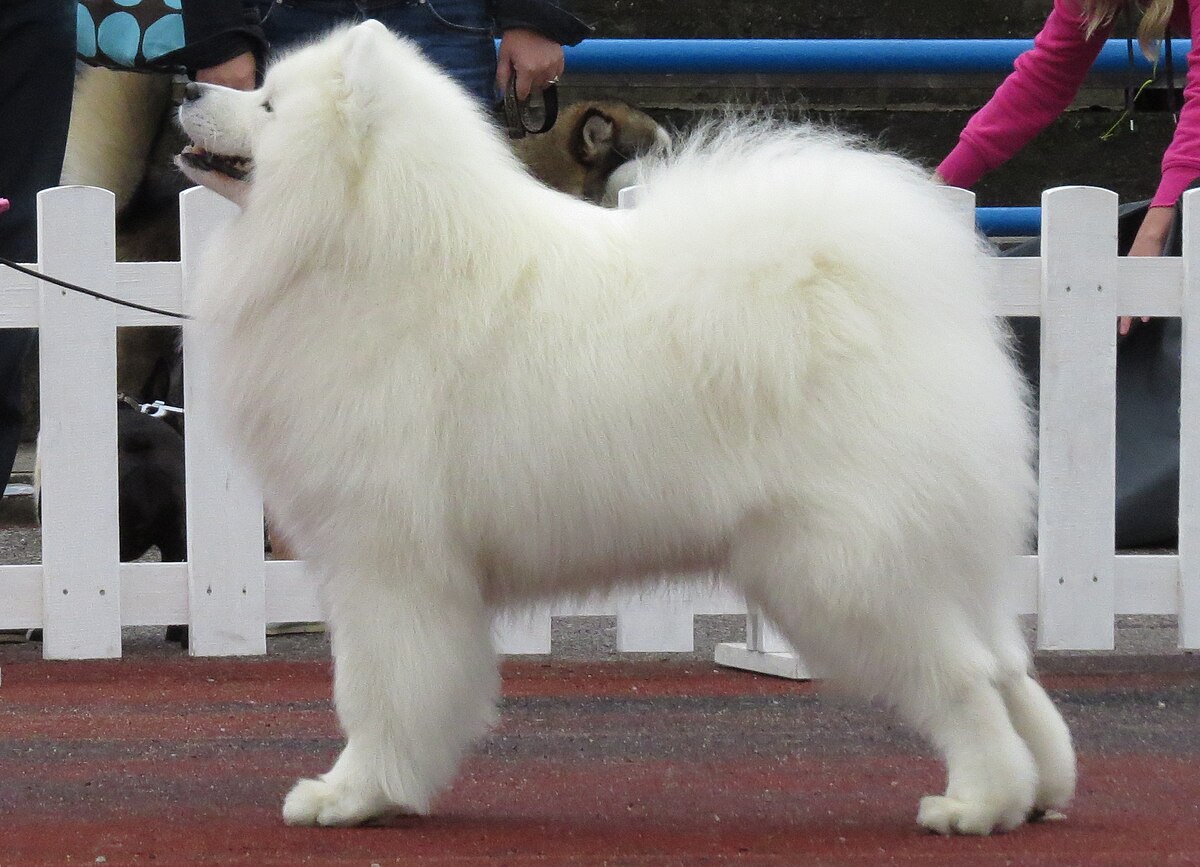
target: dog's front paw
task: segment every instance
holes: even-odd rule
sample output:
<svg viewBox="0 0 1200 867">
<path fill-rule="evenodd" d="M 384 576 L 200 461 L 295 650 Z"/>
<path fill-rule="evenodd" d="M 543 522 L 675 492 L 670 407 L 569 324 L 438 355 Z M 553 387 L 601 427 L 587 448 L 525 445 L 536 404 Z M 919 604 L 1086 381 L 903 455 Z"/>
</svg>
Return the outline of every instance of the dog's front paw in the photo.
<svg viewBox="0 0 1200 867">
<path fill-rule="evenodd" d="M 1018 808 L 1008 809 L 985 803 L 969 802 L 946 796 L 927 796 L 921 799 L 917 820 L 922 827 L 944 835 L 957 834 L 988 835 L 994 830 L 1010 830 L 1021 824 L 1026 818 L 1027 810 Z"/>
<path fill-rule="evenodd" d="M 299 826 L 353 826 L 397 812 L 398 808 L 379 797 L 365 796 L 361 793 L 351 792 L 320 779 L 306 779 L 298 782 L 287 795 L 283 807 L 283 818 L 288 825 Z"/>
</svg>

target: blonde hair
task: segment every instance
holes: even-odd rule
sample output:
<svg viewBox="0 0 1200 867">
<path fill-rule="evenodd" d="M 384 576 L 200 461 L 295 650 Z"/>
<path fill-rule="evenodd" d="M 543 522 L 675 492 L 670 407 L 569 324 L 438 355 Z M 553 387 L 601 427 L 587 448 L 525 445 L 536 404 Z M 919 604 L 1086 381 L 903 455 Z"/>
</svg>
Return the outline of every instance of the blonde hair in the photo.
<svg viewBox="0 0 1200 867">
<path fill-rule="evenodd" d="M 1139 2 L 1132 0 L 1080 0 L 1082 10 L 1084 14 L 1084 28 L 1086 36 L 1091 37 L 1098 28 L 1112 21 L 1125 5 L 1135 6 L 1140 10 L 1141 15 L 1137 28 L 1137 38 L 1143 54 L 1150 60 L 1156 60 L 1158 56 L 1158 42 L 1164 38 L 1174 5 L 1175 0 L 1146 0 Z"/>
</svg>

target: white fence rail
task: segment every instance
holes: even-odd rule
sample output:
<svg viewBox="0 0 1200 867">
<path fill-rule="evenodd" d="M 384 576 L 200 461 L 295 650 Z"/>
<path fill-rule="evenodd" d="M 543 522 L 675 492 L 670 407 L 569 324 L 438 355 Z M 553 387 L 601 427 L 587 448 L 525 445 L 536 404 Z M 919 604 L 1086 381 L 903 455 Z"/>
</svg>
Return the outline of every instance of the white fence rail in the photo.
<svg viewBox="0 0 1200 867">
<path fill-rule="evenodd" d="M 1013 557 L 1018 613 L 1038 613 L 1038 646 L 1059 649 L 1112 648 L 1116 614 L 1178 614 L 1180 646 L 1200 648 L 1200 327 L 1200 191 L 1186 195 L 1182 258 L 1120 259 L 1116 256 L 1116 194 L 1101 189 L 1073 187 L 1048 191 L 1043 198 L 1043 258 L 996 258 L 1005 314 L 1043 318 L 1041 387 L 1039 549 L 1037 555 Z M 46 658 L 119 657 L 122 626 L 187 623 L 194 656 L 264 653 L 266 623 L 322 619 L 317 589 L 301 563 L 264 561 L 261 498 L 217 434 L 220 408 L 210 401 L 202 331 L 187 323 L 183 326 L 186 364 L 188 559 L 185 563 L 118 563 L 115 327 L 174 324 L 165 318 L 83 297 L 0 268 L 0 327 L 38 327 L 41 331 L 42 564 L 0 566 L 0 629 L 42 627 Z M 1115 318 L 1119 315 L 1184 316 L 1179 554 L 1116 556 L 1113 545 L 1114 509 Z M 39 198 L 39 267 L 53 275 L 140 303 L 171 310 L 186 309 L 198 255 L 211 231 L 233 214 L 232 206 L 201 188 L 181 195 L 182 262 L 114 263 L 113 196 L 86 186 L 47 190 Z M 549 652 L 551 616 L 567 614 L 617 615 L 617 648 L 632 651 L 690 651 L 694 615 L 746 613 L 744 601 L 715 582 L 698 582 L 655 593 L 623 595 L 585 605 L 563 604 L 497 618 L 497 647 L 508 654 Z M 771 663 L 754 667 L 794 674 L 802 670 L 767 623 L 750 615 L 747 644 L 735 664 L 756 656 Z M 948 190 L 971 220 L 973 198 L 968 192 Z"/>
</svg>

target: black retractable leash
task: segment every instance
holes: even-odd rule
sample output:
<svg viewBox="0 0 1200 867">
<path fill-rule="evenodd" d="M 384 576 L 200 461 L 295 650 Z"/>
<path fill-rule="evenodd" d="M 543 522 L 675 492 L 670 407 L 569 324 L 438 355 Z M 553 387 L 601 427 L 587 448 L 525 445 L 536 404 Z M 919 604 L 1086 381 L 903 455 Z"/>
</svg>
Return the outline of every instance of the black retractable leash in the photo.
<svg viewBox="0 0 1200 867">
<path fill-rule="evenodd" d="M 113 303 L 122 306 L 164 316 L 188 320 L 193 318 L 185 314 L 177 312 L 163 310 L 107 295 L 48 275 L 43 274 L 4 258 L 0 257 L 0 264 L 24 274 L 49 283 L 95 298 Z"/>
<path fill-rule="evenodd" d="M 522 138 L 529 134 L 537 135 L 548 132 L 556 123 L 558 112 L 558 102 L 557 85 L 552 82 L 542 92 L 542 107 L 540 123 L 531 111 L 532 98 L 524 101 L 517 100 L 515 74 L 507 86 L 502 104 L 502 112 L 509 137 L 515 139 Z"/>
</svg>

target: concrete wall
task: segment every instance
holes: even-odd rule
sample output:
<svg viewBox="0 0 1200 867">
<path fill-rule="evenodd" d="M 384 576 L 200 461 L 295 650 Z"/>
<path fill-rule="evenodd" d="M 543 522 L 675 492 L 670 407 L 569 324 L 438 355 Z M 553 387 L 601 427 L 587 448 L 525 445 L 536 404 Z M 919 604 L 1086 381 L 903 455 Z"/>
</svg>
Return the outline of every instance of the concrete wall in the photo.
<svg viewBox="0 0 1200 867">
<path fill-rule="evenodd" d="M 562 4 L 596 27 L 597 36 L 657 37 L 760 38 L 820 37 L 833 38 L 866 37 L 994 37 L 1031 35 L 1051 8 L 1048 0 L 925 0 L 876 0 L 872 2 L 846 2 L 842 0 L 562 0 Z"/>
</svg>

